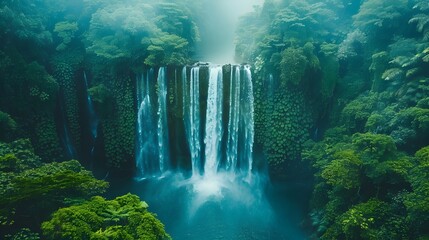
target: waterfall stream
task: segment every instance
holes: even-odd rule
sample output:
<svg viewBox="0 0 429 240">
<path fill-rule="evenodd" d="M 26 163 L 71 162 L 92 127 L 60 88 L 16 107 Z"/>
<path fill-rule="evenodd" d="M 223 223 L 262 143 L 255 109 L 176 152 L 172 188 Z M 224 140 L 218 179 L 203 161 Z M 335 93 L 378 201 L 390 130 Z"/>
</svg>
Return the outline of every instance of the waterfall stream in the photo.
<svg viewBox="0 0 429 240">
<path fill-rule="evenodd" d="M 294 205 L 283 199 L 276 200 L 264 195 L 268 192 L 276 196 L 294 196 L 303 189 L 281 189 L 277 194 L 277 188 L 266 187 L 267 178 L 264 174 L 253 170 L 254 118 L 254 102 L 252 76 L 250 67 L 241 65 L 209 65 L 204 64 L 179 68 L 168 68 L 150 69 L 136 79 L 138 116 L 137 118 L 136 163 L 139 178 L 134 183 L 132 191 L 137 193 L 149 203 L 166 225 L 167 229 L 175 239 L 274 239 L 286 239 L 290 235 L 294 239 L 306 239 L 295 224 L 301 221 Z M 280 213 L 274 202 L 291 207 Z"/>
<path fill-rule="evenodd" d="M 162 174 L 168 168 L 169 162 L 168 164 L 169 158 L 169 138 L 168 134 L 167 113 L 167 89 L 166 68 L 162 67 L 159 69 L 157 81 L 158 87 L 158 122 L 157 129 L 159 153 L 159 169 Z"/>
<path fill-rule="evenodd" d="M 151 76 L 154 70 L 149 70 L 147 74 L 137 78 L 137 96 L 138 108 L 136 152 L 136 164 L 140 177 L 159 176 L 170 170 L 175 166 L 188 166 L 192 176 L 215 176 L 219 171 L 236 173 L 241 172 L 244 176 L 251 175 L 254 131 L 253 102 L 253 90 L 250 66 L 232 65 L 234 66 L 202 65 L 203 66 L 184 67 L 181 74 L 174 73 L 169 75 L 168 69 L 164 67 L 159 68 L 157 77 Z M 169 145 L 179 143 L 175 141 L 186 141 L 189 155 L 180 158 Z M 170 139 L 169 126 L 173 123 L 183 122 L 173 126 L 178 127 L 183 126 L 184 136 L 178 136 Z M 156 94 L 158 102 L 154 105 L 150 103 L 151 94 Z M 169 84 L 174 84 L 176 89 L 173 94 L 168 92 Z M 177 109 L 178 105 L 169 105 L 169 101 L 182 103 L 181 109 Z M 179 95 L 176 90 L 181 87 L 181 99 L 176 99 Z M 181 112 L 181 118 L 177 117 L 177 111 Z M 179 161 L 189 161 L 189 163 L 183 163 Z M 157 113 L 153 110 L 157 108 Z"/>
<path fill-rule="evenodd" d="M 153 69 L 149 69 L 147 73 L 137 77 L 137 99 L 138 105 L 136 145 L 136 163 L 139 176 L 149 176 L 159 172 L 158 157 L 158 139 L 156 138 L 157 128 L 154 122 L 154 118 L 152 114 L 152 106 L 150 92 L 150 81 L 153 80 Z"/>
<path fill-rule="evenodd" d="M 204 143 L 205 143 L 205 162 L 204 169 L 205 175 L 212 175 L 216 174 L 219 165 L 221 153 L 220 152 L 220 146 L 222 139 L 222 86 L 223 82 L 222 73 L 222 67 L 217 66 L 215 67 L 210 67 L 209 72 L 209 81 L 208 94 L 206 116 L 206 123 Z"/>
<path fill-rule="evenodd" d="M 94 107 L 93 102 L 89 93 L 88 89 L 88 81 L 87 76 L 85 70 L 83 73 L 84 86 L 84 90 L 85 98 L 86 98 L 85 105 L 87 117 L 90 136 L 89 156 L 91 160 L 91 165 L 93 164 L 96 142 L 98 135 L 98 130 L 99 120 L 95 111 Z"/>
<path fill-rule="evenodd" d="M 199 86 L 200 88 L 199 79 L 199 67 L 192 67 L 189 80 L 188 82 L 187 77 L 186 67 L 184 67 L 182 71 L 183 93 L 183 118 L 185 125 L 186 137 L 190 150 L 191 159 L 192 167 L 192 174 L 196 175 L 200 174 L 201 156 L 200 128 L 200 105 Z"/>
<path fill-rule="evenodd" d="M 231 72 L 230 94 L 229 113 L 228 133 L 227 146 L 227 152 L 226 157 L 227 155 L 226 169 L 232 171 L 236 171 L 237 167 L 238 143 L 238 135 L 240 112 L 240 107 L 239 109 L 240 101 L 240 69 L 237 65 L 236 67 L 232 67 Z"/>
</svg>

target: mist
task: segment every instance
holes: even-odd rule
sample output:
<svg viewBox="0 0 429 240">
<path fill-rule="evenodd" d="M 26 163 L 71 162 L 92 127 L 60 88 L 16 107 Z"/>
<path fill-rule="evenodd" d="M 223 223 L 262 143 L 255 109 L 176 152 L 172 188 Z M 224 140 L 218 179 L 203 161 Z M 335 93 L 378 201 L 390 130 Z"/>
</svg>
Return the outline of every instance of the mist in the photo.
<svg viewBox="0 0 429 240">
<path fill-rule="evenodd" d="M 304 215 L 301 210 L 306 203 L 301 200 L 307 197 L 302 194 L 309 189 L 300 185 L 281 186 L 270 183 L 266 175 L 261 173 L 256 173 L 250 178 L 228 172 L 220 172 L 214 176 L 196 176 L 189 178 L 175 172 L 168 172 L 158 179 L 150 178 L 121 185 L 117 187 L 113 186 L 116 194 L 124 194 L 130 192 L 137 194 L 149 204 L 150 211 L 155 212 L 165 225 L 167 230 L 173 238 L 178 240 L 217 239 L 289 239 L 302 240 L 307 239 L 306 234 L 301 230 L 300 225 Z"/>
<path fill-rule="evenodd" d="M 197 55 L 195 59 L 222 64 L 231 63 L 237 63 L 234 61 L 235 39 L 235 33 L 238 23 L 239 18 L 245 14 L 252 11 L 254 7 L 263 3 L 263 0 L 239 0 L 235 1 L 225 0 L 221 0 L 217 1 L 207 1 L 203 6 L 200 22 L 196 23 L 200 26 L 201 41 L 197 48 Z"/>
</svg>

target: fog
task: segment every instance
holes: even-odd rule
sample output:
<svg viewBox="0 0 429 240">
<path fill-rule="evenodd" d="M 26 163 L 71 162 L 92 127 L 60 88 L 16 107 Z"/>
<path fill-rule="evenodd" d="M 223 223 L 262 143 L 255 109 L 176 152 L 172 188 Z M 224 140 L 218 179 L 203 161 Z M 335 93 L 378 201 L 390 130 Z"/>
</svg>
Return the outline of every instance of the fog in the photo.
<svg viewBox="0 0 429 240">
<path fill-rule="evenodd" d="M 200 60 L 222 64 L 231 63 L 236 63 L 234 60 L 234 55 L 235 43 L 234 45 L 235 32 L 240 16 L 242 16 L 246 13 L 252 11 L 255 5 L 261 5 L 263 0 L 220 0 L 216 1 L 207 1 L 203 5 L 204 7 L 201 14 L 202 17 L 198 23 L 202 40 L 198 47 L 196 58 Z"/>
<path fill-rule="evenodd" d="M 309 238 L 300 228 L 304 215 L 303 211 L 305 203 L 304 199 L 309 197 L 303 193 L 308 192 L 309 186 L 296 184 L 292 185 L 272 185 L 264 174 L 254 174 L 249 178 L 229 172 L 223 172 L 210 176 L 200 176 L 188 178 L 177 173 L 168 173 L 159 178 L 151 178 L 113 186 L 115 194 L 123 194 L 130 192 L 138 195 L 149 204 L 149 211 L 156 213 L 160 220 L 165 224 L 167 232 L 176 240 L 222 239 L 239 239 L 243 240 L 258 239 L 282 240 L 287 239 L 301 240 Z"/>
</svg>

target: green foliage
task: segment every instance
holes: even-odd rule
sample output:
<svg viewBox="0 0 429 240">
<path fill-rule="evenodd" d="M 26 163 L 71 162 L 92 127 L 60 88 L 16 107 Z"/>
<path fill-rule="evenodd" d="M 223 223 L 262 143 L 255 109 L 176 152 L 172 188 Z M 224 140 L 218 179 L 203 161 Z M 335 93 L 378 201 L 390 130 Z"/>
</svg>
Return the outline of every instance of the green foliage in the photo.
<svg viewBox="0 0 429 240">
<path fill-rule="evenodd" d="M 132 5 L 124 4 L 121 2 L 114 2 L 98 9 L 92 16 L 89 31 L 87 36 L 88 44 L 87 50 L 95 53 L 96 55 L 111 59 L 131 56 L 132 51 L 136 50 L 143 47 L 139 45 L 142 38 L 149 37 L 155 34 L 159 31 L 151 20 L 154 16 L 152 12 L 152 7 L 143 2 L 140 2 Z"/>
<path fill-rule="evenodd" d="M 76 22 L 62 21 L 64 22 L 59 22 L 55 24 L 54 32 L 57 33 L 58 37 L 62 39 L 62 42 L 57 46 L 56 50 L 61 51 L 61 50 L 65 50 L 72 40 L 76 31 L 78 30 L 78 26 Z"/>
<path fill-rule="evenodd" d="M 380 239 L 378 236 L 379 226 L 383 224 L 385 221 L 386 214 L 388 214 L 389 208 L 388 204 L 379 200 L 375 199 L 370 199 L 369 201 L 356 205 L 351 208 L 346 212 L 339 217 L 339 219 L 341 226 L 341 232 L 337 237 L 341 236 L 341 235 L 345 236 L 345 239 Z"/>
<path fill-rule="evenodd" d="M 147 65 L 170 65 L 187 63 L 189 56 L 188 45 L 194 46 L 199 39 L 199 33 L 198 28 L 190 16 L 187 4 L 165 3 L 149 4 L 144 1 L 132 1 L 132 4 L 124 4 L 119 1 L 114 2 L 101 6 L 92 16 L 90 27 L 87 36 L 87 49 L 99 56 L 110 59 L 127 58 L 144 58 Z"/>
<path fill-rule="evenodd" d="M 376 31 L 384 28 L 391 28 L 395 26 L 394 23 L 403 16 L 407 9 L 407 0 L 367 0 L 361 5 L 359 13 L 354 16 L 354 25 L 367 31 Z"/>
<path fill-rule="evenodd" d="M 58 89 L 58 83 L 46 70 L 44 66 L 40 65 L 37 61 L 33 61 L 29 62 L 24 59 L 24 56 L 19 53 L 13 47 L 6 53 L 2 54 L 5 58 L 2 68 L 5 68 L 0 73 L 0 82 L 2 86 L 0 93 L 2 97 L 0 104 L 2 111 L 6 112 L 14 118 L 28 118 L 36 113 L 53 111 L 52 110 L 54 106 Z"/>
<path fill-rule="evenodd" d="M 46 72 L 43 66 L 39 65 L 37 62 L 33 62 L 28 65 L 26 70 L 27 72 L 27 76 L 37 76 L 30 79 L 29 85 L 30 89 L 29 95 L 36 98 L 37 101 L 46 102 L 49 100 L 52 101 L 55 99 L 55 95 L 58 89 L 58 84 L 54 78 Z"/>
<path fill-rule="evenodd" d="M 103 84 L 98 84 L 100 85 L 97 85 L 88 89 L 88 92 L 91 97 L 92 101 L 99 103 L 105 103 L 108 99 L 112 97 L 111 94 L 110 90 Z"/>
<path fill-rule="evenodd" d="M 15 132 L 17 128 L 17 124 L 13 118 L 8 114 L 4 112 L 0 111 L 0 140 L 6 140 L 10 139 L 11 135 Z"/>
<path fill-rule="evenodd" d="M 350 138 L 343 129 L 337 128 L 327 131 L 325 139 L 321 142 L 310 144 L 303 155 L 305 160 L 311 161 L 316 170 L 315 176 L 318 183 L 314 191 L 314 201 L 317 211 L 313 211 L 312 216 L 314 223 L 318 226 L 321 239 L 400 239 L 408 236 L 409 226 L 406 219 L 404 201 L 410 194 L 401 192 L 397 189 L 406 190 L 409 180 L 415 166 L 411 158 L 397 151 L 394 141 L 390 136 L 380 134 L 364 133 L 356 133 Z"/>
<path fill-rule="evenodd" d="M 255 100 L 258 103 L 255 108 L 255 142 L 262 145 L 267 156 L 272 175 L 282 175 L 286 171 L 286 167 L 291 165 L 299 158 L 302 146 L 309 137 L 309 129 L 312 123 L 310 117 L 307 112 L 303 94 L 289 91 L 282 87 L 276 90 L 269 98 L 263 99 L 261 93 L 255 93 Z M 254 84 L 258 84 L 259 80 Z"/>
<path fill-rule="evenodd" d="M 428 165 L 429 163 L 429 147 L 425 147 L 416 152 L 415 157 L 417 158 L 418 162 L 421 167 L 429 167 Z"/>
<path fill-rule="evenodd" d="M 285 83 L 289 83 L 294 85 L 298 85 L 301 81 L 305 73 L 308 62 L 307 58 L 305 57 L 302 49 L 288 48 L 282 52 L 280 65 L 281 71 L 281 78 Z"/>
<path fill-rule="evenodd" d="M 66 123 L 70 130 L 70 138 L 75 147 L 80 145 L 81 135 L 81 128 L 79 122 L 79 114 L 77 92 L 77 84 L 75 75 L 75 67 L 78 67 L 72 65 L 73 62 L 68 55 L 69 51 L 63 51 L 58 55 L 56 60 L 54 64 L 54 75 L 58 82 L 60 87 L 63 94 L 64 103 L 63 105 L 65 113 Z M 79 60 L 76 61 L 79 63 Z"/>
<path fill-rule="evenodd" d="M 429 114 L 428 109 L 424 108 L 412 107 L 401 110 L 395 114 L 393 118 L 391 118 L 387 125 L 390 126 L 390 134 L 395 140 L 395 142 L 399 143 L 403 146 L 406 142 L 414 142 L 413 148 L 417 149 L 429 143 L 426 138 L 429 131 L 429 121 L 428 123 Z"/>
<path fill-rule="evenodd" d="M 405 125 L 407 124 L 418 132 L 422 132 L 427 133 L 429 130 L 429 109 L 418 108 L 416 107 L 411 107 L 413 108 L 408 108 L 403 110 L 398 113 L 397 120 L 398 121 Z"/>
<path fill-rule="evenodd" d="M 187 61 L 187 50 L 188 42 L 184 39 L 176 35 L 172 34 L 162 34 L 159 38 L 150 38 L 150 44 L 147 49 L 150 55 L 145 59 L 145 64 L 152 66 L 179 65 L 185 65 Z"/>
<path fill-rule="evenodd" d="M 339 71 L 340 65 L 337 56 L 338 46 L 335 44 L 323 43 L 321 46 L 321 56 L 319 56 L 320 62 L 320 67 L 322 71 L 322 81 L 320 90 L 322 95 L 323 100 L 327 101 L 329 99 L 333 96 L 333 94 L 336 84 L 339 79 Z"/>
<path fill-rule="evenodd" d="M 163 224 L 151 213 L 147 211 L 148 206 L 145 202 L 141 202 L 137 196 L 130 194 L 118 197 L 113 200 L 106 200 L 101 197 L 93 197 L 91 200 L 78 205 L 60 209 L 52 215 L 52 219 L 43 223 L 42 226 L 43 235 L 48 239 L 170 239 L 169 235 L 165 232 Z"/>
<path fill-rule="evenodd" d="M 390 136 L 380 134 L 364 133 L 362 134 L 358 133 L 353 136 L 353 143 L 357 148 L 362 155 L 370 155 L 372 159 L 375 157 L 378 159 L 385 160 L 393 157 L 397 149 L 395 144 L 393 140 Z"/>
<path fill-rule="evenodd" d="M 8 172 L 6 171 L 20 172 L 34 168 L 40 167 L 42 163 L 40 157 L 34 154 L 34 150 L 29 139 L 19 139 L 8 144 L 4 143 L 0 143 L 0 155 L 3 158 L 9 158 L 9 159 L 13 158 L 12 164 L 13 168 L 9 168 L 9 170 L 4 169 L 3 171 Z"/>
<path fill-rule="evenodd" d="M 415 167 L 411 171 L 409 175 L 410 180 L 413 191 L 406 196 L 404 203 L 408 211 L 408 219 L 411 223 L 414 229 L 422 231 L 429 223 L 429 156 L 429 146 L 423 148 L 416 152 L 415 157 L 417 161 Z"/>
<path fill-rule="evenodd" d="M 378 98 L 377 94 L 370 93 L 370 94 L 363 95 L 356 99 L 352 101 L 343 108 L 341 115 L 341 122 L 344 123 L 347 128 L 354 132 L 357 131 L 363 131 L 364 126 L 374 109 L 377 102 Z"/>
<path fill-rule="evenodd" d="M 343 40 L 339 46 L 338 52 L 337 55 L 339 59 L 344 60 L 349 58 L 353 58 L 359 56 L 363 54 L 361 51 L 363 49 L 363 45 L 367 42 L 367 35 L 358 29 L 347 34 L 347 37 Z"/>
<path fill-rule="evenodd" d="M 300 85 L 305 89 L 307 84 L 309 84 L 308 73 L 314 72 L 320 70 L 320 62 L 318 57 L 314 53 L 315 47 L 311 42 L 307 42 L 302 48 L 297 48 L 291 47 L 284 50 L 279 57 L 280 64 L 279 64 L 281 83 L 285 87 L 289 85 L 296 86 Z M 333 88 L 332 79 L 327 80 L 329 77 L 327 72 L 326 72 L 322 81 L 320 92 L 325 95 L 329 95 Z M 327 60 L 323 63 L 328 64 L 328 59 L 324 59 L 322 60 Z M 329 50 L 325 48 L 327 55 Z M 335 75 L 335 69 L 330 69 L 333 70 Z M 277 61 L 275 58 L 274 61 Z M 334 83 L 336 82 L 334 79 Z M 271 56 L 274 57 L 275 55 Z"/>
<path fill-rule="evenodd" d="M 59 159 L 63 159 L 63 150 L 60 144 L 60 139 L 57 133 L 57 131 L 54 114 L 53 113 L 36 116 L 31 120 L 35 123 L 34 128 L 34 137 L 31 138 L 34 144 L 36 152 L 43 160 L 48 162 L 55 158 Z"/>
<path fill-rule="evenodd" d="M 19 161 L 14 154 L 7 154 L 5 155 L 0 157 L 0 170 L 3 171 L 14 171 L 16 168 L 17 162 Z"/>
<path fill-rule="evenodd" d="M 52 41 L 52 36 L 50 32 L 45 29 L 43 15 L 32 14 L 31 1 L 20 1 L 19 4 L 14 3 L 14 4 L 4 2 L 0 3 L 0 28 L 3 29 L 1 36 L 7 36 L 20 41 L 28 41 L 33 42 L 37 46 L 44 46 L 50 44 Z"/>
<path fill-rule="evenodd" d="M 383 86 L 383 80 L 385 80 L 386 79 L 385 72 L 384 72 L 387 66 L 388 62 L 388 53 L 384 51 L 380 52 L 379 52 L 372 55 L 372 62 L 369 68 L 370 72 L 373 74 L 372 79 L 373 82 L 371 90 L 377 92 L 381 91 Z"/>
<path fill-rule="evenodd" d="M 76 160 L 43 164 L 38 156 L 34 154 L 34 151 L 29 140 L 21 139 L 8 144 L 0 143 L 0 196 L 0 229 L 2 233 L 7 233 L 18 227 L 27 227 L 39 224 L 37 221 L 43 220 L 49 213 L 58 207 L 65 205 L 69 198 L 79 199 L 80 198 L 88 198 L 96 194 L 100 194 L 104 192 L 108 186 L 107 182 L 95 179 L 90 171 L 85 170 Z M 13 235 L 9 235 L 10 239 L 22 237 L 26 239 L 33 239 L 38 236 L 28 232 L 24 231 Z M 14 220 L 25 218 L 30 215 L 32 220 L 25 223 Z"/>
<path fill-rule="evenodd" d="M 347 150 L 349 151 L 344 151 L 335 153 L 331 162 L 326 166 L 322 172 L 321 176 L 326 179 L 327 183 L 337 187 L 341 187 L 347 189 L 357 188 L 360 184 L 359 180 L 360 176 L 360 168 L 363 162 L 358 158 L 357 154 L 353 151 Z"/>
<path fill-rule="evenodd" d="M 315 184 L 311 217 L 317 230 L 314 239 L 424 239 L 428 234 L 427 199 L 428 185 L 426 163 L 421 162 L 426 148 L 418 151 L 415 158 L 410 156 L 418 149 L 429 144 L 427 117 L 429 89 L 428 63 L 429 59 L 428 40 L 429 23 L 427 19 L 429 4 L 423 0 L 367 0 L 363 1 L 327 1 L 320 3 L 313 1 L 266 1 L 262 7 L 243 18 L 236 50 L 239 56 L 255 65 L 255 143 L 261 144 L 271 167 L 277 168 L 282 164 L 290 168 L 289 149 L 296 149 L 282 143 L 288 143 L 287 136 L 291 135 L 288 125 L 294 126 L 293 119 L 303 117 L 300 108 L 289 109 L 290 118 L 283 114 L 280 106 L 287 105 L 275 94 L 288 94 L 295 91 L 304 91 L 304 102 L 315 98 L 311 115 L 318 117 L 318 126 L 328 126 L 321 142 L 307 141 L 299 146 L 304 148 L 301 158 L 314 167 Z M 333 29 L 328 20 L 336 23 Z M 352 21 L 355 28 L 346 26 Z M 325 9 L 334 10 L 335 16 Z"/>
<path fill-rule="evenodd" d="M 194 45 L 196 43 L 200 41 L 199 30 L 195 22 L 191 18 L 192 14 L 188 8 L 191 7 L 186 3 L 171 3 L 163 2 L 156 5 L 156 9 L 157 15 L 155 20 L 156 24 L 163 32 L 180 36 L 185 39 L 190 45 Z M 192 4 L 196 4 L 193 1 Z"/>
<path fill-rule="evenodd" d="M 133 159 L 135 138 L 135 123 L 136 115 L 133 104 L 134 100 L 133 96 L 134 92 L 133 88 L 133 84 L 131 80 L 128 76 L 117 76 L 111 83 L 112 95 L 113 99 L 110 103 L 113 110 L 101 120 L 103 125 L 102 129 L 105 143 L 105 152 L 107 159 L 107 166 L 119 169 L 128 163 L 129 159 Z"/>
<path fill-rule="evenodd" d="M 357 150 L 363 162 L 365 175 L 371 179 L 373 183 L 379 184 L 383 182 L 401 182 L 401 174 L 404 178 L 407 172 L 411 166 L 411 164 L 407 158 L 399 156 L 393 138 L 388 135 L 367 133 L 361 134 L 358 133 L 353 136 L 353 144 Z"/>
<path fill-rule="evenodd" d="M 102 193 L 109 186 L 106 182 L 94 179 L 91 172 L 87 171 L 76 160 L 66 161 L 67 162 L 58 163 L 56 162 L 43 165 L 39 168 L 27 170 L 16 176 L 11 182 L 13 190 L 9 191 L 7 195 L 0 202 L 3 204 L 7 203 L 10 204 L 24 200 L 28 201 L 32 199 L 45 198 L 49 201 L 63 201 L 66 196 L 69 197 L 73 195 L 84 197 L 91 196 L 98 193 Z"/>
<path fill-rule="evenodd" d="M 416 107 L 420 108 L 429 109 L 429 97 L 425 97 L 427 98 L 422 99 L 417 103 Z"/>
<path fill-rule="evenodd" d="M 380 110 L 375 108 L 373 113 L 368 118 L 365 127 L 366 130 L 374 133 L 381 133 L 390 135 L 399 148 L 402 148 L 410 142 L 414 142 L 414 146 L 416 150 L 428 143 L 425 137 L 427 135 L 428 131 L 426 120 L 428 114 L 424 98 L 417 105 L 423 107 L 399 108 L 398 104 L 393 104 Z"/>
<path fill-rule="evenodd" d="M 5 240 L 40 240 L 39 234 L 31 231 L 31 230 L 27 228 L 23 228 L 13 235 L 9 234 L 4 236 L 5 238 Z"/>
<path fill-rule="evenodd" d="M 414 3 L 413 9 L 418 11 L 409 21 L 408 23 L 416 26 L 416 30 L 423 35 L 423 40 L 429 40 L 429 18 L 428 13 L 429 8 L 427 2 L 420 0 L 415 0 Z"/>
<path fill-rule="evenodd" d="M 323 37 L 332 33 L 329 28 L 334 27 L 328 24 L 337 19 L 335 12 L 330 9 L 325 3 L 310 3 L 307 1 L 302 1 L 296 2 L 294 1 L 286 8 L 281 9 L 276 15 L 271 24 L 273 29 L 279 29 L 280 33 L 286 38 L 297 40 L 310 40 L 313 36 Z"/>
<path fill-rule="evenodd" d="M 383 80 L 388 81 L 393 81 L 398 80 L 396 81 L 402 80 L 402 79 L 404 76 L 404 72 L 399 68 L 392 68 L 387 70 L 386 70 L 381 77 Z"/>
</svg>

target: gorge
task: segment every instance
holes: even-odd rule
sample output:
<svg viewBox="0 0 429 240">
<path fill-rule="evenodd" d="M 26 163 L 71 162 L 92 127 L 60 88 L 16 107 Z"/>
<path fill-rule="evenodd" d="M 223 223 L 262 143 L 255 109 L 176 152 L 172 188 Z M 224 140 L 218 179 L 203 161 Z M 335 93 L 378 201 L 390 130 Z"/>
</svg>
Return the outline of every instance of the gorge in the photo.
<svg viewBox="0 0 429 240">
<path fill-rule="evenodd" d="M 164 240 L 229 239 L 245 240 L 334 239 L 414 239 L 429 239 L 429 5 L 427 0 L 198 0 L 74 0 L 0 0 L 0 160 L 0 239 L 10 240 L 148 239 Z"/>
</svg>

